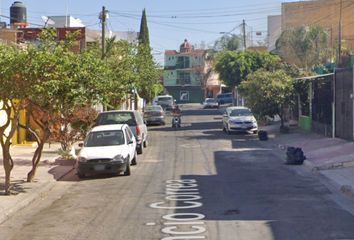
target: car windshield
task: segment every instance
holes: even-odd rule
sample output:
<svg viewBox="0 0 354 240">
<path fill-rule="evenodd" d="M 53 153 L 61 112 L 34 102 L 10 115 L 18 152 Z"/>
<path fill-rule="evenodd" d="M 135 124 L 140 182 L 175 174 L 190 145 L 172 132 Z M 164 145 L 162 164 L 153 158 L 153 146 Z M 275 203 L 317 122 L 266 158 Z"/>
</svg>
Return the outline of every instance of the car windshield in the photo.
<svg viewBox="0 0 354 240">
<path fill-rule="evenodd" d="M 105 113 L 100 116 L 98 123 L 99 125 L 116 124 L 126 124 L 130 126 L 136 126 L 136 122 L 134 119 L 134 113 L 132 112 L 108 112 L 110 113 Z"/>
<path fill-rule="evenodd" d="M 149 106 L 145 108 L 145 111 L 162 111 L 162 107 L 160 106 Z"/>
<path fill-rule="evenodd" d="M 230 116 L 234 117 L 232 116 L 252 116 L 252 112 L 248 109 L 233 109 L 232 111 L 231 109 Z"/>
<path fill-rule="evenodd" d="M 172 98 L 170 97 L 160 97 L 159 96 L 158 101 L 172 101 Z"/>
<path fill-rule="evenodd" d="M 120 130 L 111 130 L 107 131 L 102 131 L 92 132 L 87 136 L 84 147 L 90 147 L 109 146 L 122 145 L 125 143 L 124 136 L 123 132 Z"/>
</svg>

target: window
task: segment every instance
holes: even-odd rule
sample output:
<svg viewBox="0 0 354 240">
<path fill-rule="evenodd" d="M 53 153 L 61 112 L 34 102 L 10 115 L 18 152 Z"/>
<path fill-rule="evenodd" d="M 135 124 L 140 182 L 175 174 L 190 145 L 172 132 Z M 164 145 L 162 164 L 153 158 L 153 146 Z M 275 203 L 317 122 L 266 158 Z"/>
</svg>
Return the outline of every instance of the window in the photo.
<svg viewBox="0 0 354 240">
<path fill-rule="evenodd" d="M 190 67 L 190 60 L 188 56 L 179 56 L 177 59 L 176 67 L 179 69 L 191 68 Z"/>
<path fill-rule="evenodd" d="M 106 146 L 123 145 L 124 143 L 124 136 L 122 131 L 118 130 L 113 130 L 109 131 L 105 131 L 93 132 L 89 133 L 89 134 L 85 142 L 85 146 L 88 147 Z"/>
<path fill-rule="evenodd" d="M 130 129 L 131 128 L 126 128 L 125 131 L 126 136 L 127 140 L 127 144 L 128 143 L 133 139 L 133 135 Z"/>
<path fill-rule="evenodd" d="M 178 72 L 177 73 L 177 85 L 182 85 L 191 84 L 191 80 L 190 73 L 188 72 L 184 72 L 180 71 Z"/>
<path fill-rule="evenodd" d="M 130 126 L 134 126 L 136 125 L 135 118 L 133 112 L 107 112 L 105 113 L 101 113 L 98 118 L 98 125 L 117 124 L 123 124 L 125 123 L 129 125 Z"/>
</svg>

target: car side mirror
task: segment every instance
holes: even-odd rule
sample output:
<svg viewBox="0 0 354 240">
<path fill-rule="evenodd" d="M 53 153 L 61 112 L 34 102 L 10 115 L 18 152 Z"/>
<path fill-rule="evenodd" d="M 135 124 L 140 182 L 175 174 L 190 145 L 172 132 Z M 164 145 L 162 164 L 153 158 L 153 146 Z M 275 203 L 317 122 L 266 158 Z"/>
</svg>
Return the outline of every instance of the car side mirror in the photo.
<svg viewBox="0 0 354 240">
<path fill-rule="evenodd" d="M 129 145 L 134 143 L 133 139 L 132 141 L 131 139 L 128 143 Z"/>
</svg>

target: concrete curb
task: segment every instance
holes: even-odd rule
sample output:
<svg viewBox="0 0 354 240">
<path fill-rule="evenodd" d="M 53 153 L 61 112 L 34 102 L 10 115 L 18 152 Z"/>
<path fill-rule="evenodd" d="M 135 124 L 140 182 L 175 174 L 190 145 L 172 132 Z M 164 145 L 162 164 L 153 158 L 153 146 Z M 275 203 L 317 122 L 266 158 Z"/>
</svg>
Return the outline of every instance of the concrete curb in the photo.
<svg viewBox="0 0 354 240">
<path fill-rule="evenodd" d="M 303 165 L 307 170 L 320 177 L 323 183 L 327 185 L 328 184 L 334 189 L 341 193 L 352 200 L 354 200 L 354 190 L 352 186 L 348 185 L 344 185 L 334 180 L 327 176 L 323 173 L 321 171 L 329 170 L 333 170 L 350 167 L 354 167 L 354 161 L 341 162 L 325 164 L 318 167 L 309 160 L 305 160 Z M 261 145 L 266 145 L 270 144 L 270 147 L 274 149 L 274 153 L 280 158 L 285 157 L 285 151 L 288 145 L 284 144 L 280 144 L 275 133 L 273 138 L 271 138 L 271 142 L 265 142 Z M 270 130 L 270 134 L 274 135 Z M 306 157 L 306 151 L 305 154 Z M 284 153 L 284 155 L 281 154 Z"/>
<path fill-rule="evenodd" d="M 0 218 L 0 224 L 1 224 L 7 220 L 14 214 L 37 200 L 43 198 L 56 186 L 56 182 L 60 180 L 72 172 L 75 168 L 74 165 L 72 168 L 67 171 L 62 173 L 58 178 L 56 181 L 49 181 L 45 182 L 34 187 L 27 193 L 20 193 L 21 200 L 17 201 L 18 202 L 14 201 L 14 206 L 13 206 L 9 208 L 3 208 L 1 209 Z M 2 196 L 5 197 L 7 196 Z"/>
<path fill-rule="evenodd" d="M 30 193 L 26 194 L 26 196 L 22 197 L 21 201 L 15 202 L 14 201 L 15 206 L 5 209 L 4 208 L 2 212 L 0 215 L 0 224 L 1 224 L 10 218 L 13 214 L 29 205 L 31 203 L 44 196 L 44 194 L 52 190 L 55 185 L 55 182 L 47 182 L 38 186 L 34 189 L 32 189 Z"/>
</svg>

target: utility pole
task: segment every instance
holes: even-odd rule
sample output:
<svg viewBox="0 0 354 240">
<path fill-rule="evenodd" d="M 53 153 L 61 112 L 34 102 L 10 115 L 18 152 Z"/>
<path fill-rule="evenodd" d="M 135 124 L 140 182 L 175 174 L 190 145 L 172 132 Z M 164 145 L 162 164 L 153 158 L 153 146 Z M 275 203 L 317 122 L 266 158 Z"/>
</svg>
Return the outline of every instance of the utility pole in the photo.
<svg viewBox="0 0 354 240">
<path fill-rule="evenodd" d="M 339 21 L 338 38 L 338 52 L 337 61 L 337 65 L 340 65 L 341 63 L 341 54 L 342 56 L 341 49 L 342 33 L 342 2 L 344 1 L 340 0 L 340 8 Z"/>
<path fill-rule="evenodd" d="M 243 20 L 242 27 L 243 36 L 243 40 L 244 50 L 246 50 L 246 25 L 245 20 Z"/>
<path fill-rule="evenodd" d="M 102 11 L 99 18 L 100 18 L 101 22 L 102 32 L 102 37 L 101 41 L 102 47 L 102 53 L 101 58 L 104 59 L 105 55 L 105 37 L 106 27 L 107 11 L 104 5 L 102 8 Z"/>
</svg>

